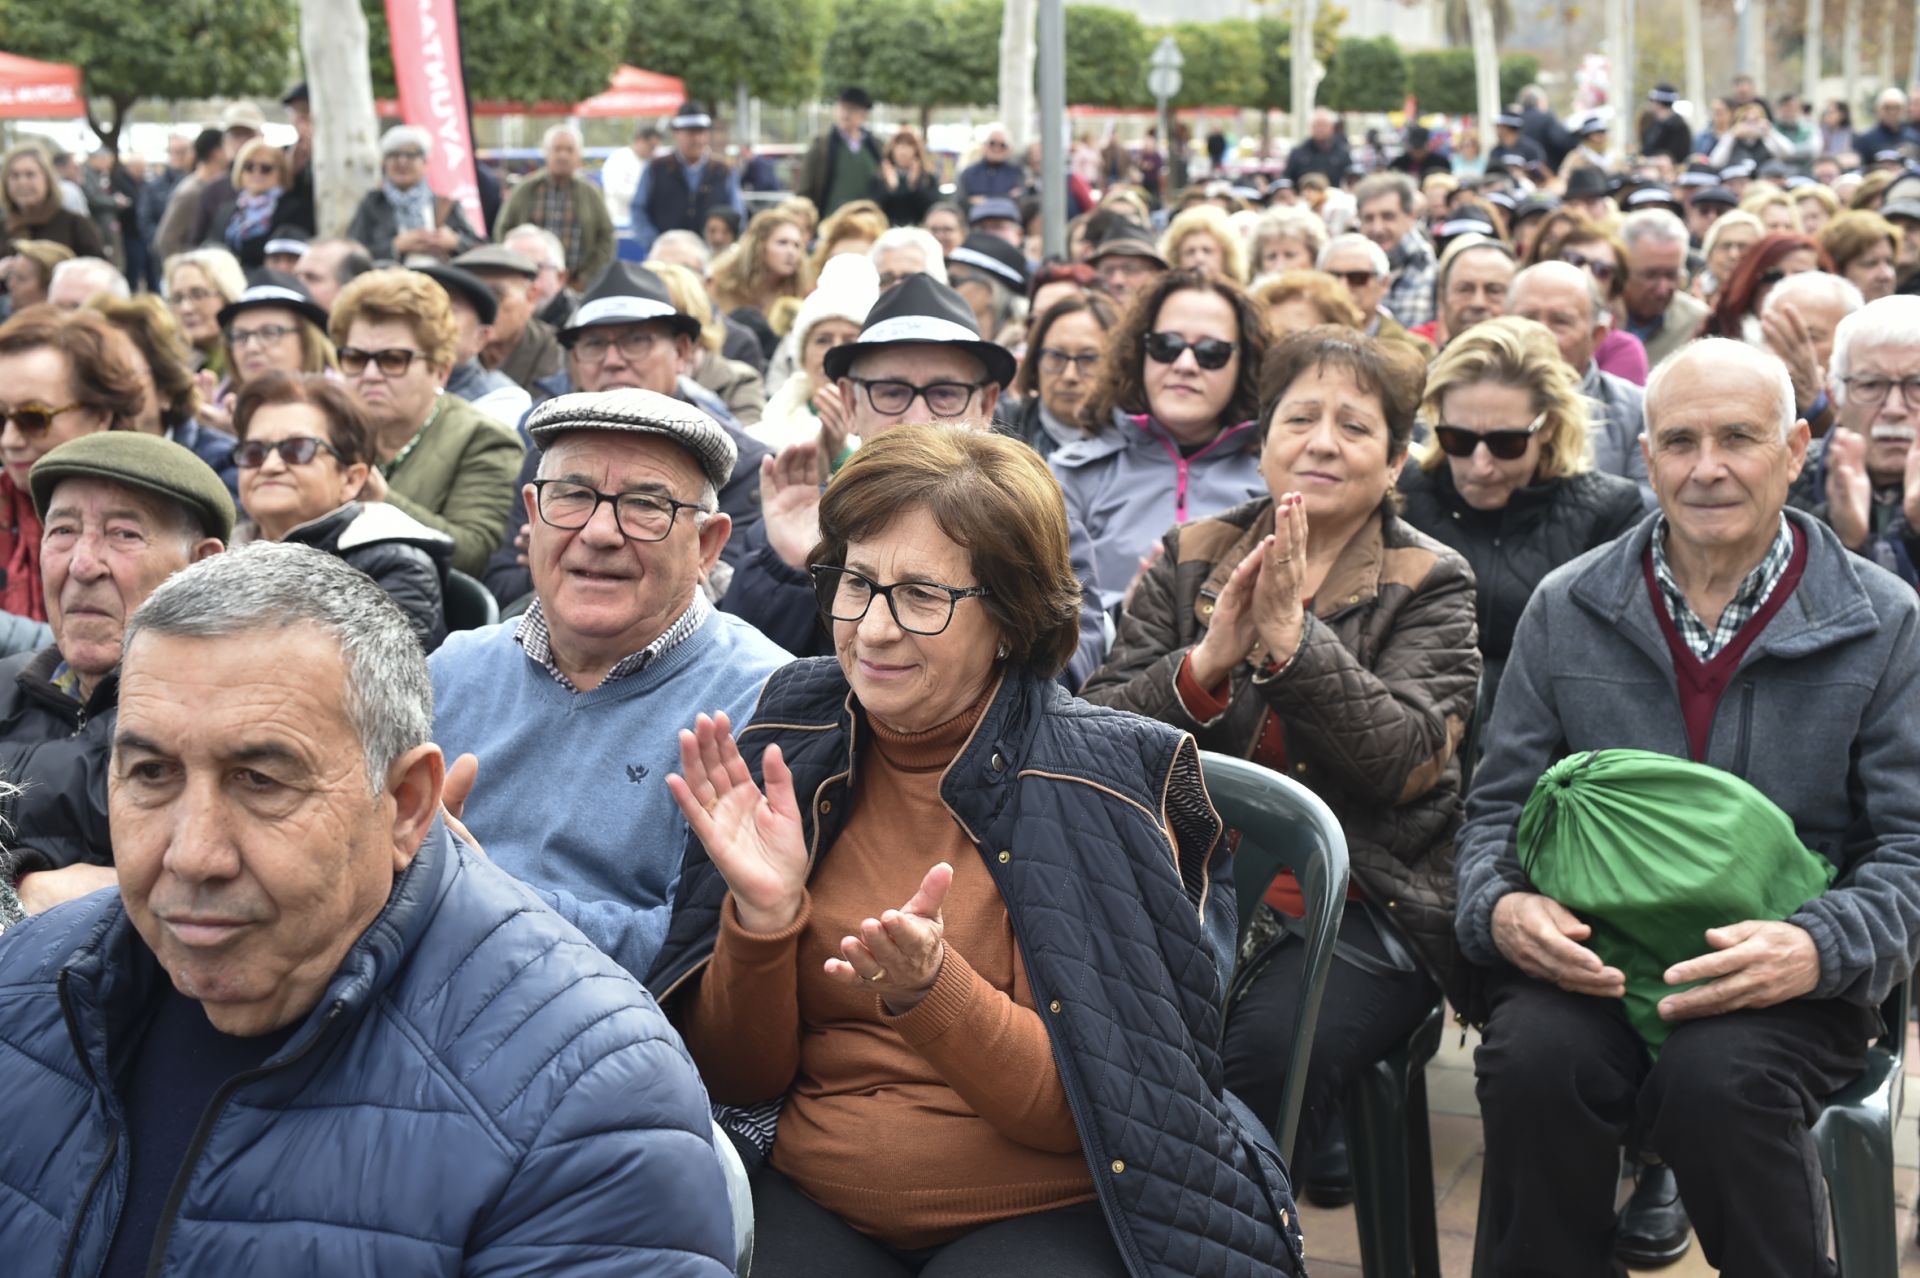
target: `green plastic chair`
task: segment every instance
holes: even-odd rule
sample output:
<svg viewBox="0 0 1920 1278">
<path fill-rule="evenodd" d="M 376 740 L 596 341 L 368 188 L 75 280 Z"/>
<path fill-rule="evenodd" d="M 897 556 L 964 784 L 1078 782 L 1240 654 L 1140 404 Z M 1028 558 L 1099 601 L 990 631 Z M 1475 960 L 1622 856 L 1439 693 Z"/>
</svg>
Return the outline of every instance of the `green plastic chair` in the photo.
<svg viewBox="0 0 1920 1278">
<path fill-rule="evenodd" d="M 455 570 L 449 570 L 446 586 L 444 604 L 449 631 L 474 629 L 497 623 L 501 619 L 498 604 L 491 593 L 475 578 Z"/>
<path fill-rule="evenodd" d="M 1244 940 L 1253 909 L 1278 871 L 1291 870 L 1299 882 L 1305 906 L 1307 956 L 1303 994 L 1297 1008 L 1289 1053 L 1283 1065 L 1281 1113 L 1260 1116 L 1274 1134 L 1283 1160 L 1291 1160 L 1304 1089 L 1307 1061 L 1348 890 L 1348 848 L 1341 826 L 1327 805 L 1306 787 L 1273 770 L 1240 758 L 1204 751 L 1201 762 L 1207 790 L 1227 827 L 1241 832 L 1234 863 L 1240 939 Z"/>
<path fill-rule="evenodd" d="M 1445 1029 L 1445 1001 L 1437 1003 L 1424 1021 L 1380 1060 L 1351 1079 L 1342 1098 L 1355 1184 L 1355 1209 L 1363 1272 L 1369 1278 L 1441 1278 L 1425 1068 L 1436 1052 Z"/>
<path fill-rule="evenodd" d="M 1814 1125 L 1812 1133 L 1830 1189 L 1836 1252 L 1843 1275 L 1891 1275 L 1899 1271 L 1899 1220 L 1895 1199 L 1894 1123 L 1901 1106 L 1906 1028 L 1911 995 L 1908 981 L 1899 985 L 1881 1007 L 1886 1033 L 1869 1049 L 1864 1073 L 1831 1098 Z"/>
</svg>

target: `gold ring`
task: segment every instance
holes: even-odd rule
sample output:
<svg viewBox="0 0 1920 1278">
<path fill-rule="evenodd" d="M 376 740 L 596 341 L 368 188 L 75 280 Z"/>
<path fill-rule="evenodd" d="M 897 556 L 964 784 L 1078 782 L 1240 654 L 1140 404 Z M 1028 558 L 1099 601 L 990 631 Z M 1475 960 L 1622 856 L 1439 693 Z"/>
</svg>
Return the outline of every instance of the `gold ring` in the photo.
<svg viewBox="0 0 1920 1278">
<path fill-rule="evenodd" d="M 719 805 L 720 800 L 716 797 L 703 803 L 703 807 L 706 812 L 710 814 L 716 810 Z"/>
<path fill-rule="evenodd" d="M 886 972 L 884 968 L 879 968 L 875 974 L 864 979 L 871 983 L 876 983 L 882 981 L 886 978 Z"/>
</svg>

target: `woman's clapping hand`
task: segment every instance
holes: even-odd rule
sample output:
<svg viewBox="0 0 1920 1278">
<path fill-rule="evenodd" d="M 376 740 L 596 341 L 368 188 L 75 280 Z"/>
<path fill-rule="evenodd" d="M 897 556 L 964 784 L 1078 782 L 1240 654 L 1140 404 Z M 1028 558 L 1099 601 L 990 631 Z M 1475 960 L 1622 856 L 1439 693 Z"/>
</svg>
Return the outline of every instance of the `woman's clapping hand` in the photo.
<svg viewBox="0 0 1920 1278">
<path fill-rule="evenodd" d="M 667 778 L 668 787 L 691 827 L 729 887 L 741 925 L 753 933 L 775 933 L 792 925 L 801 908 L 808 867 L 808 852 L 790 773 L 777 746 L 769 747 L 763 759 L 765 793 L 755 784 L 733 738 L 729 717 L 723 713 L 698 716 L 694 729 L 679 732 L 682 772 Z"/>
<path fill-rule="evenodd" d="M 863 921 L 857 936 L 849 935 L 840 940 L 841 957 L 825 960 L 825 973 L 854 989 L 867 989 L 883 998 L 891 1014 L 902 1015 L 919 1004 L 937 981 L 945 958 L 941 908 L 953 878 L 952 866 L 942 861 L 929 869 L 916 893 L 903 907 Z"/>
</svg>

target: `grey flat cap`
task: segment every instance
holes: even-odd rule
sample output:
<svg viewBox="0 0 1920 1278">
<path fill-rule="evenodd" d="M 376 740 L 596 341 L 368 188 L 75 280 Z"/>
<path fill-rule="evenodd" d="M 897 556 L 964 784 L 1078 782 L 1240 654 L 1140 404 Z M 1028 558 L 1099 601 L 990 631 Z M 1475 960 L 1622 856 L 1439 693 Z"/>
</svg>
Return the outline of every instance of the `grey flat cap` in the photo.
<svg viewBox="0 0 1920 1278">
<path fill-rule="evenodd" d="M 731 478 L 738 456 L 737 446 L 719 422 L 692 405 L 654 391 L 632 388 L 600 392 L 576 392 L 549 399 L 534 410 L 526 425 L 533 440 L 543 451 L 562 435 L 576 431 L 621 432 L 664 436 L 686 448 L 698 461 L 706 478 L 719 490 Z"/>
</svg>

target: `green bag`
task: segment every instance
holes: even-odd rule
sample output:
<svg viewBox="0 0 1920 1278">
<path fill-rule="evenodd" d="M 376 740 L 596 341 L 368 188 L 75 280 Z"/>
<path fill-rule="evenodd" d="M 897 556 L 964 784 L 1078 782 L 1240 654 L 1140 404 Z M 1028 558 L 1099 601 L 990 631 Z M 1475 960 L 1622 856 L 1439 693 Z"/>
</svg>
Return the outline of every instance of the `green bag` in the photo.
<svg viewBox="0 0 1920 1278">
<path fill-rule="evenodd" d="M 1784 920 L 1831 885 L 1837 871 L 1832 863 L 1800 844 L 1790 818 L 1760 791 L 1733 774 L 1675 757 L 1640 750 L 1611 749 L 1568 756 L 1543 774 L 1525 805 L 1517 835 L 1520 863 L 1537 890 L 1574 912 L 1593 929 L 1586 946 L 1626 976 L 1625 1007 L 1629 1020 L 1656 1056 L 1672 1027 L 1658 1015 L 1658 1001 L 1684 987 L 1666 985 L 1663 974 L 1671 965 L 1709 952 L 1705 930 L 1745 920 Z"/>
</svg>

